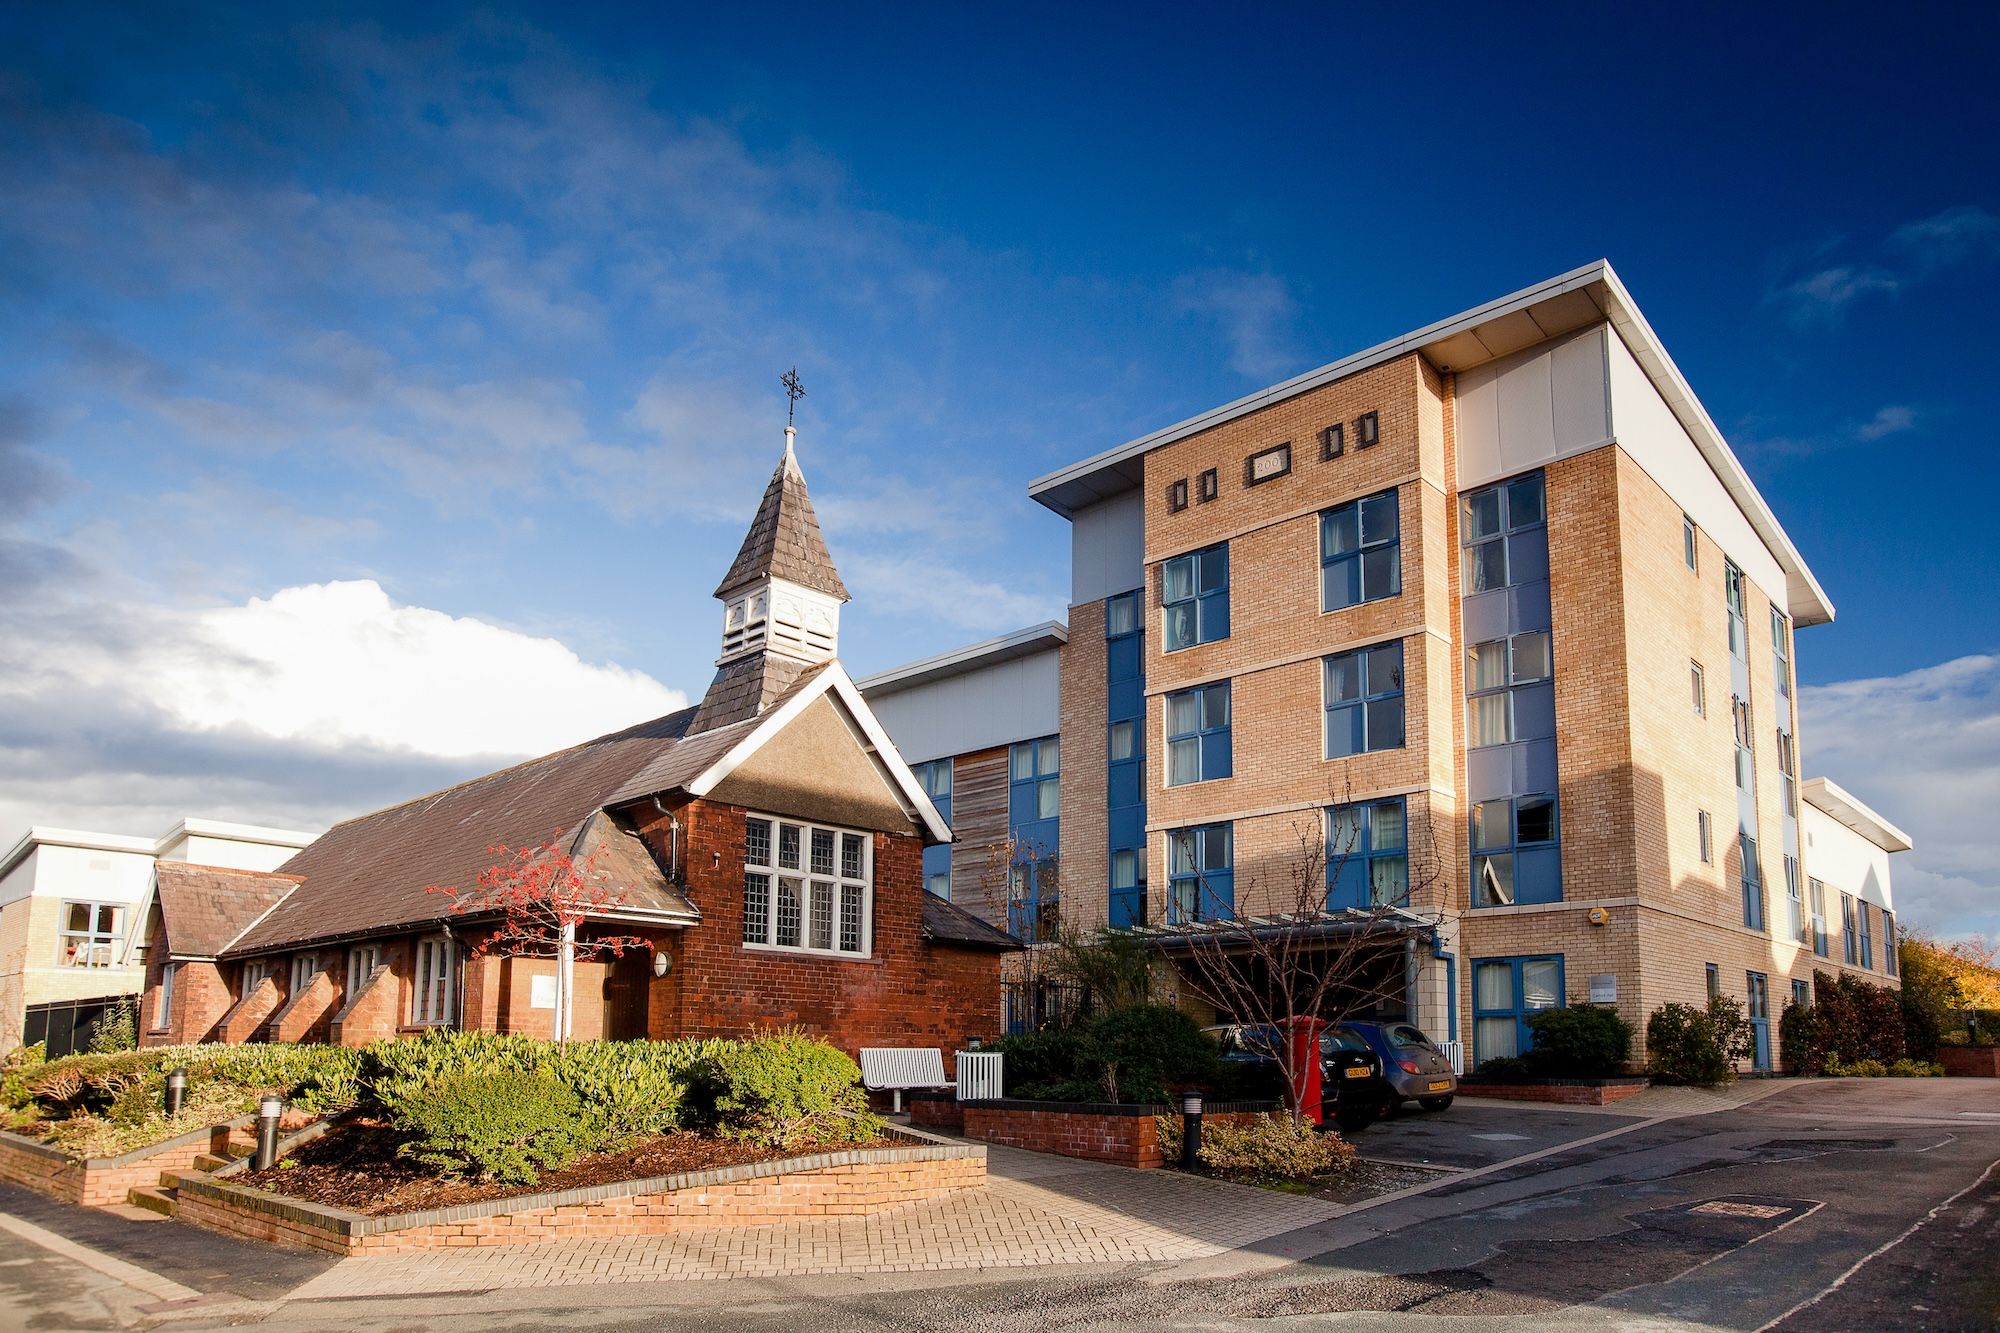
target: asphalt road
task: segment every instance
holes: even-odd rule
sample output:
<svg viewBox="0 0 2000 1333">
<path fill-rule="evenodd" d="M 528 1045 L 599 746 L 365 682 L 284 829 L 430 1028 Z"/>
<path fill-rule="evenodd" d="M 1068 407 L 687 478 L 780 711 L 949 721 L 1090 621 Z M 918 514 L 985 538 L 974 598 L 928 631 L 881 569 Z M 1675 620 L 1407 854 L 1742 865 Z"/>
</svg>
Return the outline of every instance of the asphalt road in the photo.
<svg viewBox="0 0 2000 1333">
<path fill-rule="evenodd" d="M 1871 1329 L 2000 1330 L 2000 1086 L 1970 1080 L 1896 1081 L 1803 1085 L 1734 1111 L 1658 1123 L 1580 1114 L 1567 1139 L 1618 1127 L 1630 1132 L 1292 1232 L 1245 1252 L 1187 1265 L 1031 1272 L 1009 1281 L 966 1284 L 962 1275 L 627 1286 L 338 1303 L 296 1302 L 238 1312 L 229 1323 L 261 1318 L 290 1330 L 333 1328 L 405 1333 L 547 1329 L 939 1330 L 1376 1328 L 1458 1330 L 1469 1318 L 1546 1333 L 1570 1328 Z M 19 1247 L 0 1237 L 0 1328 L 116 1327 L 125 1320 L 91 1273 L 68 1283 L 67 1260 L 22 1263 Z M 1560 1112 L 1482 1108 L 1466 1125 L 1512 1124 L 1528 1132 L 1518 1151 L 1545 1146 Z M 1370 1131 L 1367 1152 L 1401 1157 L 1449 1122 L 1441 1116 L 1404 1140 Z M 233 1267 L 241 1255 L 212 1255 L 209 1274 Z M 259 1293 L 282 1286 L 287 1275 L 271 1269 Z"/>
</svg>

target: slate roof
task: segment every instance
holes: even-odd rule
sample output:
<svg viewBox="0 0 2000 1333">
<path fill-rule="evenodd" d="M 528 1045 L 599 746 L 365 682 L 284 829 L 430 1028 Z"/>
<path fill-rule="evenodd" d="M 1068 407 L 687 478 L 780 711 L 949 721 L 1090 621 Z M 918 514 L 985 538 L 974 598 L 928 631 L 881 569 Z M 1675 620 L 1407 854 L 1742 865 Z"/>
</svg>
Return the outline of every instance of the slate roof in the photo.
<svg viewBox="0 0 2000 1333">
<path fill-rule="evenodd" d="M 769 574 L 846 601 L 850 596 L 836 569 L 826 545 L 801 472 L 789 446 L 773 474 L 740 549 L 714 596 L 721 599 Z"/>
<path fill-rule="evenodd" d="M 923 927 L 926 937 L 947 942 L 1006 950 L 1017 950 L 1025 947 L 1017 938 L 926 889 L 923 905 Z"/>
<path fill-rule="evenodd" d="M 690 735 L 709 732 L 716 728 L 756 718 L 794 691 L 817 671 L 817 667 L 764 650 L 719 667 L 688 729 Z"/>
<path fill-rule="evenodd" d="M 300 885 L 297 876 L 209 866 L 175 861 L 156 862 L 158 903 L 166 928 L 170 957 L 211 958 L 219 956 L 232 941 Z"/>
<path fill-rule="evenodd" d="M 431 883 L 470 890 L 492 859 L 488 849 L 497 843 L 515 847 L 553 841 L 568 848 L 635 775 L 676 748 L 696 710 L 684 710 L 337 825 L 279 868 L 306 881 L 229 950 L 233 956 L 433 922 L 450 914 L 450 899 L 424 890 Z M 633 894 L 659 888 L 635 882 Z M 638 794 L 669 789 L 671 781 Z M 659 910 L 672 910 L 672 903 L 659 899 Z M 600 827 L 592 834 L 601 841 L 608 834 Z"/>
</svg>

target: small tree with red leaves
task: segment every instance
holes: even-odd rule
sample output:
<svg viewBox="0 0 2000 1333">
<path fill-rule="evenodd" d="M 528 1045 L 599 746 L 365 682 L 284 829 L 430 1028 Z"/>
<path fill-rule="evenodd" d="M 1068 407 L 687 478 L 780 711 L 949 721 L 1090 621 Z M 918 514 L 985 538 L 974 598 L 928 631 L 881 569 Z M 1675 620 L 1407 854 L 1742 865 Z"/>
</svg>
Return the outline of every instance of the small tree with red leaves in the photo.
<svg viewBox="0 0 2000 1333">
<path fill-rule="evenodd" d="M 578 928 L 586 920 L 611 914 L 623 901 L 595 869 L 592 855 L 577 860 L 552 841 L 516 849 L 500 843 L 486 849 L 494 863 L 479 873 L 474 890 L 431 884 L 425 891 L 449 896 L 455 916 L 499 917 L 497 927 L 466 950 L 469 959 L 490 956 L 549 958 L 557 960 L 557 989 L 554 1033 L 557 1040 L 568 1040 L 571 1028 L 574 962 L 579 958 L 591 960 L 649 946 L 649 941 L 637 935 L 602 935 L 579 939 Z"/>
</svg>

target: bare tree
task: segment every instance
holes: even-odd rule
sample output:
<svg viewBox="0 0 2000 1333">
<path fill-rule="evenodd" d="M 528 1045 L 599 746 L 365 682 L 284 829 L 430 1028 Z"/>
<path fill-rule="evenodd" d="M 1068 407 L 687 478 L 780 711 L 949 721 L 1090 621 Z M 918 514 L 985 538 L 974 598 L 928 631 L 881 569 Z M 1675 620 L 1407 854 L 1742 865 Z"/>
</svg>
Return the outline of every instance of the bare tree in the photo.
<svg viewBox="0 0 2000 1333">
<path fill-rule="evenodd" d="M 1443 920 L 1432 893 L 1445 877 L 1427 810 L 1421 818 L 1405 815 L 1403 862 L 1360 855 L 1361 823 L 1370 805 L 1336 804 L 1330 833 L 1294 822 L 1299 853 L 1265 876 L 1240 885 L 1226 904 L 1214 893 L 1194 847 L 1170 845 L 1170 854 L 1191 868 L 1196 898 L 1171 905 L 1168 924 L 1147 929 L 1179 964 L 1184 986 L 1239 1023 L 1271 1026 L 1288 1035 L 1294 1020 L 1312 1018 L 1332 1024 L 1402 993 L 1402 952 L 1389 946 Z M 1302 1117 L 1307 1066 L 1286 1038 L 1272 1054 L 1283 1075 L 1287 1103 L 1295 1117 Z M 1331 884 L 1365 885 L 1360 904 L 1336 909 L 1328 905 Z"/>
</svg>

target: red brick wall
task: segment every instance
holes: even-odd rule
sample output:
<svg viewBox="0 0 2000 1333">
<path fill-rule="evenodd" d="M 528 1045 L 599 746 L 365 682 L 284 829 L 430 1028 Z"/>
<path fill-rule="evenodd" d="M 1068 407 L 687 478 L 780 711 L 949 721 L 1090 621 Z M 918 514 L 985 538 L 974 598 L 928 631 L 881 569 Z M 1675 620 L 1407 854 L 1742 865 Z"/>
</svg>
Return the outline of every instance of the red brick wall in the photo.
<svg viewBox="0 0 2000 1333">
<path fill-rule="evenodd" d="M 1135 1114 L 1104 1114 L 1081 1109 L 1033 1109 L 1018 1106 L 963 1105 L 963 1134 L 969 1138 L 1041 1152 L 1142 1168 L 1161 1167 L 1164 1161 L 1155 1114 L 1149 1111 Z M 1256 1112 L 1231 1112 L 1210 1113 L 1205 1119 L 1208 1124 L 1249 1120 Z"/>
<path fill-rule="evenodd" d="M 339 1008 L 339 988 L 330 972 L 321 971 L 302 989 L 288 999 L 268 1022 L 269 1039 L 282 1042 L 323 1041 L 328 1040 L 332 1021 Z"/>
<path fill-rule="evenodd" d="M 1509 1100 L 1574 1105 L 1608 1105 L 1645 1091 L 1649 1085 L 1644 1081 L 1630 1083 L 1598 1085 L 1530 1084 L 1462 1084 L 1460 1090 L 1464 1095 Z"/>
<path fill-rule="evenodd" d="M 158 1012 L 159 989 L 165 958 L 163 935 L 156 933 L 141 1001 L 141 1046 L 194 1044 L 209 1039 L 235 1001 L 218 964 L 211 962 L 183 962 L 176 971 L 168 1024 L 162 1028 L 153 1024 Z"/>
<path fill-rule="evenodd" d="M 675 963 L 668 979 L 651 988 L 650 1015 L 653 1036 L 743 1036 L 774 1027 L 798 1026 L 819 1034 L 850 1054 L 865 1046 L 928 1046 L 942 1049 L 950 1073 L 954 1053 L 971 1036 L 994 1037 L 999 1027 L 999 952 L 925 943 L 922 934 L 921 840 L 916 834 L 874 833 L 873 951 L 867 958 L 839 959 L 744 948 L 741 943 L 743 839 L 746 812 L 740 807 L 694 800 L 675 811 L 682 822 L 689 896 L 704 915 L 701 924 L 673 934 L 667 942 Z M 644 831 L 661 850 L 667 846 L 666 817 L 649 811 Z"/>
<path fill-rule="evenodd" d="M 250 1040 L 260 1031 L 284 1002 L 284 993 L 275 977 L 266 977 L 228 1012 L 215 1034 L 216 1040 L 227 1043 L 239 1043 Z"/>
<path fill-rule="evenodd" d="M 345 1003 L 330 1030 L 329 1041 L 345 1046 L 364 1046 L 376 1040 L 395 1036 L 403 1010 L 400 980 L 387 960 L 363 983 L 356 995 L 344 997 Z"/>
<path fill-rule="evenodd" d="M 133 1160 L 109 1159 L 103 1162 L 81 1162 L 42 1150 L 39 1145 L 19 1142 L 10 1136 L 0 1137 L 0 1178 L 58 1200 L 95 1207 L 126 1203 L 133 1188 L 159 1186 L 163 1172 L 189 1170 L 197 1158 L 220 1150 L 230 1141 L 231 1124 L 208 1127 L 191 1142 L 159 1147 L 158 1151 L 129 1155 Z"/>
</svg>

